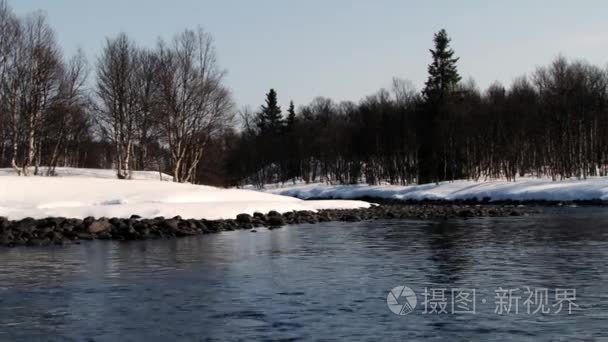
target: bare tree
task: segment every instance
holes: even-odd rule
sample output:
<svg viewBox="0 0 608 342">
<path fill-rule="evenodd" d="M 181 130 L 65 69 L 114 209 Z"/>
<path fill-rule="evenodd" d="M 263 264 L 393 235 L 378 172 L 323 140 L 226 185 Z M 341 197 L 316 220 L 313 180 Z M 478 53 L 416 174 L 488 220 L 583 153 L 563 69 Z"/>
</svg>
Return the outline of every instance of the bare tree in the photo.
<svg viewBox="0 0 608 342">
<path fill-rule="evenodd" d="M 25 124 L 26 140 L 24 161 L 21 166 L 24 175 L 29 175 L 29 168 L 34 161 L 37 151 L 37 140 L 41 118 L 47 111 L 58 91 L 62 66 L 60 53 L 53 31 L 48 24 L 45 16 L 40 13 L 34 13 L 26 18 L 24 25 L 24 41 L 26 53 L 25 67 L 27 71 L 23 86 L 24 90 L 22 102 L 23 106 L 22 113 Z"/>
<path fill-rule="evenodd" d="M 19 126 L 20 97 L 21 91 L 20 83 L 24 77 L 23 59 L 24 53 L 23 44 L 21 43 L 22 31 L 22 27 L 20 21 L 12 12 L 8 6 L 6 1 L 0 1 L 0 90 L 2 105 L 0 108 L 0 125 L 9 127 L 3 128 L 3 132 L 7 132 L 10 136 L 8 139 L 3 138 L 3 149 L 4 151 L 5 141 L 10 140 L 11 148 L 11 164 L 18 174 L 21 172 L 16 163 L 17 153 L 19 142 L 18 140 L 20 131 Z"/>
<path fill-rule="evenodd" d="M 159 43 L 159 84 L 161 88 L 159 123 L 164 141 L 170 152 L 171 165 L 174 181 L 181 182 L 189 182 L 193 180 L 197 166 L 203 155 L 206 145 L 211 137 L 221 131 L 232 119 L 232 106 L 231 94 L 222 84 L 225 72 L 218 67 L 212 36 L 200 29 L 194 30 L 187 30 L 176 36 L 170 44 Z"/>
<path fill-rule="evenodd" d="M 3 22 L 3 45 L 8 47 L 8 51 L 2 54 L 2 80 L 3 112 L 8 113 L 12 148 L 11 164 L 19 174 L 29 175 L 29 169 L 39 152 L 39 135 L 40 123 L 57 93 L 60 71 L 62 66 L 59 49 L 52 30 L 48 24 L 45 16 L 39 12 L 30 15 L 20 22 L 6 14 L 6 4 L 2 5 L 4 16 L 8 18 L 8 22 Z M 22 143 L 24 152 L 22 160 L 18 158 L 19 147 Z"/>
<path fill-rule="evenodd" d="M 15 31 L 17 20 L 5 0 L 0 0 L 0 165 L 2 165 L 5 157 L 5 153 L 6 139 L 5 135 L 7 131 L 6 126 L 5 128 L 8 119 L 6 114 L 7 110 L 5 93 L 4 89 L 5 81 L 5 76 L 9 67 L 9 59 L 15 39 Z"/>
<path fill-rule="evenodd" d="M 138 107 L 135 117 L 135 136 L 137 152 L 135 156 L 135 164 L 138 169 L 144 170 L 150 167 L 150 163 L 155 160 L 151 156 L 151 150 L 158 146 L 158 127 L 154 116 L 157 111 L 159 99 L 159 90 L 157 72 L 159 67 L 158 56 L 153 50 L 143 49 L 137 52 L 137 60 L 135 74 L 135 84 Z"/>
<path fill-rule="evenodd" d="M 398 104 L 406 104 L 410 103 L 418 96 L 418 92 L 414 85 L 410 80 L 394 77 L 392 81 L 392 86 L 391 90 L 394 96 L 395 100 Z"/>
<path fill-rule="evenodd" d="M 71 59 L 63 71 L 61 76 L 58 95 L 48 116 L 48 123 L 44 126 L 48 129 L 52 127 L 53 131 L 48 133 L 54 137 L 48 141 L 53 143 L 49 144 L 52 148 L 48 162 L 47 175 L 54 175 L 56 167 L 59 161 L 60 152 L 66 144 L 71 132 L 75 131 L 80 125 L 85 111 L 88 107 L 90 101 L 86 88 L 86 81 L 88 73 L 86 59 L 82 50 L 79 50 Z"/>
<path fill-rule="evenodd" d="M 137 58 L 137 50 L 126 34 L 122 33 L 115 38 L 107 40 L 98 62 L 97 71 L 97 94 L 99 105 L 97 118 L 105 134 L 111 141 L 114 147 L 115 166 L 117 170 L 117 176 L 122 179 L 129 178 L 131 173 L 132 153 L 135 136 L 135 122 L 138 110 L 138 92 L 135 79 Z"/>
</svg>

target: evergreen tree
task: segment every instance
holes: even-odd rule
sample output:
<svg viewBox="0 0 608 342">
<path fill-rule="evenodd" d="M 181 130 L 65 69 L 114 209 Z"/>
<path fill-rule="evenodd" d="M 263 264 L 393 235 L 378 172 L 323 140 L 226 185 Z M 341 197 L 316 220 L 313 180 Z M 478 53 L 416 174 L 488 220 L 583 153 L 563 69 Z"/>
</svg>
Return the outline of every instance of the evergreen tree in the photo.
<svg viewBox="0 0 608 342">
<path fill-rule="evenodd" d="M 296 116 L 295 109 L 293 101 L 290 101 L 289 109 L 288 109 L 287 113 L 288 113 L 287 117 L 286 122 L 287 127 L 290 129 L 294 126 L 296 120 Z"/>
<path fill-rule="evenodd" d="M 258 114 L 258 126 L 260 130 L 263 135 L 269 134 L 272 135 L 276 135 L 280 134 L 282 125 L 283 125 L 283 120 L 281 108 L 278 106 L 277 95 L 276 91 L 274 89 L 270 89 L 269 93 L 266 94 L 266 104 L 261 106 L 261 110 Z"/>
<path fill-rule="evenodd" d="M 297 133 L 296 129 L 297 121 L 294 104 L 291 100 L 290 103 L 286 120 L 285 126 L 284 145 L 286 149 L 285 154 L 285 158 L 287 161 L 285 173 L 285 179 L 292 179 L 295 185 L 296 178 L 300 175 L 300 171 L 299 167 L 300 163 L 300 151 L 298 147 Z"/>
<path fill-rule="evenodd" d="M 454 90 L 461 78 L 458 73 L 456 64 L 460 58 L 454 57 L 454 52 L 449 45 L 451 40 L 448 36 L 446 30 L 443 29 L 434 35 L 434 50 L 430 50 L 433 59 L 432 63 L 428 66 L 428 70 L 429 76 L 424 88 L 423 93 L 427 101 L 440 101 L 445 98 L 448 94 Z"/>
<path fill-rule="evenodd" d="M 423 132 L 420 136 L 418 159 L 418 183 L 425 183 L 453 178 L 456 172 L 453 162 L 449 162 L 446 154 L 453 144 L 450 135 L 452 129 L 449 125 L 450 121 L 449 108 L 450 95 L 455 91 L 457 85 L 461 78 L 458 73 L 456 64 L 460 58 L 454 57 L 454 52 L 450 47 L 450 40 L 446 31 L 443 29 L 434 35 L 434 49 L 430 50 L 433 61 L 428 67 L 429 76 L 423 91 L 425 105 L 422 109 L 419 130 Z"/>
</svg>

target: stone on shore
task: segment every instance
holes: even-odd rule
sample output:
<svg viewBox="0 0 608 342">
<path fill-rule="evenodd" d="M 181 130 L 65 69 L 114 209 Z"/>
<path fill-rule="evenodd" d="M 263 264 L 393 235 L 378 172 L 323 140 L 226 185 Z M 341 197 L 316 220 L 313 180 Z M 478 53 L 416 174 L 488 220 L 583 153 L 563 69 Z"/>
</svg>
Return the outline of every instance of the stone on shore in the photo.
<svg viewBox="0 0 608 342">
<path fill-rule="evenodd" d="M 134 215 L 129 218 L 98 218 L 88 217 L 82 220 L 58 217 L 40 219 L 26 218 L 15 222 L 0 216 L 0 245 L 9 247 L 26 245 L 31 246 L 63 245 L 71 242 L 77 244 L 84 240 L 118 240 L 123 241 L 181 237 L 245 229 L 256 232 L 256 227 L 266 227 L 273 229 L 289 224 L 312 224 L 331 221 L 356 222 L 367 220 L 388 219 L 463 219 L 475 217 L 495 217 L 524 216 L 538 211 L 529 207 L 490 204 L 476 205 L 450 203 L 436 204 L 419 204 L 389 203 L 365 209 L 352 209 L 348 210 L 332 209 L 315 211 L 293 211 L 282 214 L 276 211 L 271 211 L 266 214 L 257 212 L 252 215 L 245 213 L 237 215 L 236 219 L 215 220 L 195 219 L 184 219 L 179 216 L 168 219 L 161 217 L 150 219 Z"/>
<path fill-rule="evenodd" d="M 104 232 L 109 231 L 112 229 L 112 225 L 109 221 L 109 220 L 104 218 L 93 222 L 88 226 L 88 232 L 92 234 L 98 234 Z"/>
</svg>

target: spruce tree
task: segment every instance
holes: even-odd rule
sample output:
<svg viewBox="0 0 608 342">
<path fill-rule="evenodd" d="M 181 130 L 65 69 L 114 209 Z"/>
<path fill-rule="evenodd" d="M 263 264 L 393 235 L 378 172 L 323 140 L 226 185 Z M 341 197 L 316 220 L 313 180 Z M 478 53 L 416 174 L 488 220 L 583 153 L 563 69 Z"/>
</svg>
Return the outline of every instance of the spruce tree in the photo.
<svg viewBox="0 0 608 342">
<path fill-rule="evenodd" d="M 285 125 L 284 146 L 286 150 L 285 159 L 287 161 L 285 173 L 285 180 L 291 179 L 295 182 L 299 174 L 299 161 L 300 157 L 297 140 L 296 122 L 297 120 L 293 101 L 291 101 L 287 112 L 286 122 Z"/>
<path fill-rule="evenodd" d="M 296 120 L 296 116 L 295 109 L 293 101 L 290 101 L 290 103 L 289 108 L 287 112 L 288 113 L 287 117 L 286 122 L 287 127 L 290 128 L 294 126 Z"/>
<path fill-rule="evenodd" d="M 428 66 L 429 77 L 425 84 L 423 94 L 426 100 L 434 102 L 440 101 L 453 91 L 461 78 L 457 70 L 457 63 L 460 58 L 454 57 L 454 52 L 450 47 L 450 38 L 444 28 L 434 35 L 434 50 L 430 50 L 433 59 L 432 63 Z"/>
<path fill-rule="evenodd" d="M 423 134 L 419 135 L 418 172 L 418 183 L 434 182 L 454 177 L 456 171 L 448 167 L 446 155 L 446 142 L 450 128 L 445 126 L 449 119 L 449 102 L 452 94 L 461 78 L 458 73 L 456 64 L 460 58 L 454 57 L 454 52 L 450 47 L 450 39 L 446 31 L 442 29 L 434 35 L 434 49 L 430 50 L 433 61 L 428 67 L 429 76 L 422 93 L 426 104 L 422 107 L 419 131 Z"/>
<path fill-rule="evenodd" d="M 256 139 L 256 148 L 259 162 L 261 162 L 261 167 L 257 168 L 261 171 L 262 182 L 273 182 L 281 179 L 284 172 L 284 163 L 283 158 L 285 151 L 283 144 L 284 136 L 284 122 L 281 109 L 278 105 L 277 94 L 273 88 L 266 95 L 265 105 L 262 105 L 260 111 L 257 115 L 257 125 L 259 129 L 259 134 Z"/>
<path fill-rule="evenodd" d="M 276 135 L 280 134 L 283 123 L 283 119 L 281 109 L 278 105 L 277 94 L 274 89 L 270 89 L 269 93 L 266 94 L 266 104 L 261 106 L 261 110 L 258 116 L 258 126 L 260 130 L 263 135 L 269 134 L 272 135 Z"/>
</svg>

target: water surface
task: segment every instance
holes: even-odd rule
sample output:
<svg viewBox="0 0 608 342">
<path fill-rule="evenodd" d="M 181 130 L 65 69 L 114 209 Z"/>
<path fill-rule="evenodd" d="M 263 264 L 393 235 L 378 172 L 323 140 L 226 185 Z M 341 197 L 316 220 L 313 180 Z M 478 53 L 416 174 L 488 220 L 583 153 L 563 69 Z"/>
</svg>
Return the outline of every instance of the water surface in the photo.
<svg viewBox="0 0 608 342">
<path fill-rule="evenodd" d="M 600 208 L 571 208 L 567 209 L 547 209 L 545 214 L 527 217 L 440 221 L 414 221 L 404 220 L 291 226 L 276 230 L 259 229 L 258 233 L 243 231 L 172 240 L 132 242 L 126 243 L 99 241 L 57 248 L 0 249 L 0 340 L 90 341 L 257 340 L 376 340 L 385 339 L 446 341 L 492 340 L 511 341 L 591 340 L 608 339 L 608 210 Z M 496 314 L 496 289 L 525 288 L 575 289 L 578 308 L 568 315 L 566 308 L 561 313 L 527 314 L 521 298 L 518 314 Z M 476 289 L 476 313 L 460 314 L 443 314 L 424 314 L 423 293 L 425 289 Z M 386 300 L 389 290 L 402 284 L 417 292 L 418 307 L 406 316 L 395 315 L 388 308 Z M 556 303 L 550 291 L 549 304 Z"/>
</svg>

